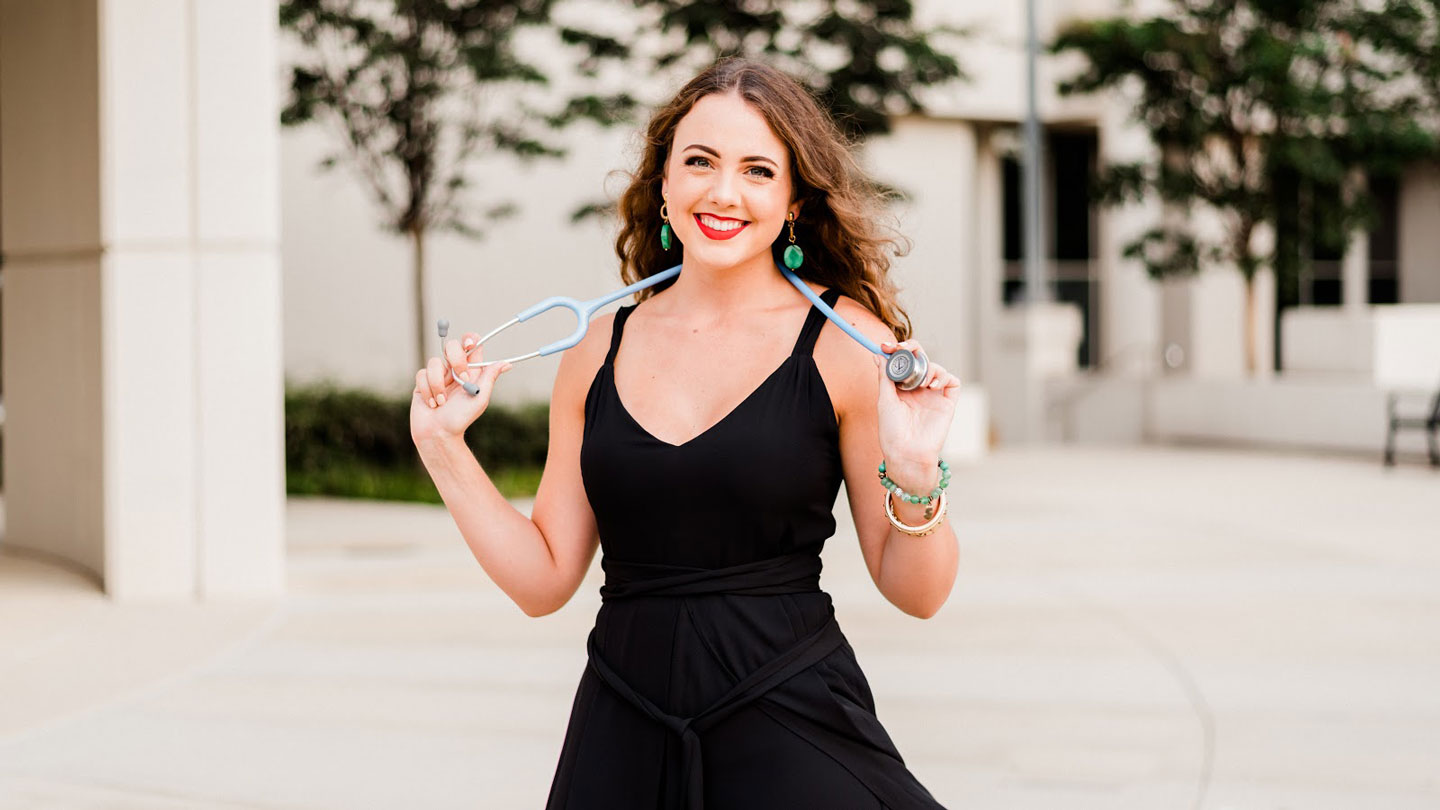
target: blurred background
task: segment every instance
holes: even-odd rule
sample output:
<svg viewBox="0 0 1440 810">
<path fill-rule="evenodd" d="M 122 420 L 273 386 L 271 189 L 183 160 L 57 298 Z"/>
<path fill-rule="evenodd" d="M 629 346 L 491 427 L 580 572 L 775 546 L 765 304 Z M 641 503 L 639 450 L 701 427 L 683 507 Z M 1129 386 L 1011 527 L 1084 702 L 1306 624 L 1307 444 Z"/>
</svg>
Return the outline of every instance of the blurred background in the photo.
<svg viewBox="0 0 1440 810">
<path fill-rule="evenodd" d="M 761 57 L 807 83 L 851 139 L 913 247 L 892 269 L 917 338 L 966 385 L 945 452 L 966 494 L 953 511 L 966 563 L 947 615 L 917 629 L 880 599 L 859 568 L 847 519 L 827 556 L 827 590 L 854 601 L 853 638 L 874 634 L 876 695 L 895 695 L 897 737 L 942 801 L 990 807 L 1440 807 L 1440 624 L 1436 623 L 1440 474 L 1440 5 L 1431 0 L 948 3 L 941 0 L 244 0 L 0 0 L 0 793 L 0 806 L 535 806 L 543 800 L 591 618 L 582 604 L 540 622 L 524 618 L 475 566 L 413 450 L 407 417 L 415 370 L 440 351 L 435 321 L 483 334 L 548 295 L 590 299 L 619 287 L 613 204 L 635 163 L 647 112 L 717 56 Z M 527 511 L 542 469 L 557 355 L 517 364 L 466 438 L 498 487 Z M 1318 684 L 1291 716 L 1249 736 L 1235 770 L 1224 769 L 1225 688 L 1238 722 L 1285 700 L 1247 687 L 1274 678 Z M 354 746 L 348 760 L 413 765 L 408 777 L 369 785 L 333 758 L 298 773 L 280 738 Z M 574 329 L 562 309 L 508 330 L 485 348 L 489 358 L 525 353 Z M 456 692 L 469 720 L 400 674 L 409 654 Z M 1122 638 L 1130 653 L 1056 634 L 1081 614 Z M 383 731 L 417 716 L 434 720 L 398 761 Z M 253 779 L 184 759 L 199 752 L 262 762 Z M 1117 733 L 1116 707 L 1155 687 L 1155 702 Z M 357 691 L 259 683 L 320 673 Z M 1324 647 L 1317 615 L 1348 626 L 1342 648 Z M 359 705 L 390 707 L 361 733 L 348 725 Z M 1250 669 L 1291 642 L 1299 645 L 1278 671 Z M 992 678 L 973 666 L 988 642 L 999 644 Z M 537 671 L 560 672 L 537 694 L 524 686 Z"/>
</svg>

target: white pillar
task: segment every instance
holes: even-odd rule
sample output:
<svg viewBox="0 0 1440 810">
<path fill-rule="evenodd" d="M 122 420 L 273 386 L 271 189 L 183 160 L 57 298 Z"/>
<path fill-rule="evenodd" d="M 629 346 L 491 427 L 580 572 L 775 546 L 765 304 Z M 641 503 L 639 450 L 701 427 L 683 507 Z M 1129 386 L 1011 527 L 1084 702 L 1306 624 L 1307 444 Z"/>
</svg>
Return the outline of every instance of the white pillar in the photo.
<svg viewBox="0 0 1440 810">
<path fill-rule="evenodd" d="M 0 170 L 6 255 L 5 346 L 7 543 L 69 558 L 97 575 L 112 598 L 180 600 L 207 597 L 276 595 L 282 590 L 284 550 L 283 387 L 278 240 L 276 13 L 274 2 L 230 3 L 219 0 L 136 0 L 129 2 L 0 0 Z"/>
<path fill-rule="evenodd" d="M 994 142 L 994 128 L 988 128 L 980 131 L 976 139 L 976 153 L 974 179 L 974 220 L 972 246 L 972 269 L 979 354 L 977 361 L 980 382 L 989 386 L 1001 371 L 997 335 L 1000 314 L 1003 309 L 1003 186 L 1001 158 Z"/>
<path fill-rule="evenodd" d="M 1358 227 L 1350 235 L 1342 260 L 1342 305 L 1347 314 L 1358 315 L 1365 313 L 1369 303 L 1369 232 Z M 1364 173 L 1354 169 L 1346 180 L 1351 188 L 1359 189 L 1364 187 L 1366 180 Z"/>
</svg>

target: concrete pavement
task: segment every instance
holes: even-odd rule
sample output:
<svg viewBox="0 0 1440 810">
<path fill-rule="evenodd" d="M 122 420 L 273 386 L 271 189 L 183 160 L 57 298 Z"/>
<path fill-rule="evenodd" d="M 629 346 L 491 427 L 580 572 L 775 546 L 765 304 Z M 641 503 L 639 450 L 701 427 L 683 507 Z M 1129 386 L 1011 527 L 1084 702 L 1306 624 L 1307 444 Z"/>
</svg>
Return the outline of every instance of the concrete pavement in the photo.
<svg viewBox="0 0 1440 810">
<path fill-rule="evenodd" d="M 952 808 L 1294 810 L 1440 808 L 1440 473 L 1415 465 L 1386 470 L 1375 460 L 1184 448 L 1091 448 L 1004 450 L 980 466 L 955 469 L 951 513 L 963 548 L 959 581 L 944 610 L 928 622 L 907 617 L 884 601 L 864 570 L 842 493 L 822 579 L 875 693 L 879 714 L 911 768 L 942 802 Z M 282 602 L 176 606 L 112 605 L 87 578 L 47 561 L 0 550 L 0 809 L 23 808 L 535 808 L 543 806 L 584 658 L 583 642 L 598 604 L 599 565 L 571 603 L 551 617 L 530 620 L 487 580 L 441 507 L 299 498 L 289 501 L 289 593 Z"/>
</svg>

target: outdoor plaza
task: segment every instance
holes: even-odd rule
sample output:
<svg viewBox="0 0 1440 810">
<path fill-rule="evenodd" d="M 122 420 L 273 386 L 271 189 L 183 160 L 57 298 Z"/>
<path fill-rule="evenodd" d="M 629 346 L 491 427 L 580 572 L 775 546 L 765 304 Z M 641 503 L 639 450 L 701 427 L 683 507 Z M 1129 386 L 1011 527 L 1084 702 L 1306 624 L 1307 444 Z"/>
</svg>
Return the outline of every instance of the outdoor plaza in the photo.
<svg viewBox="0 0 1440 810">
<path fill-rule="evenodd" d="M 1072 445 L 999 450 L 981 463 L 956 467 L 952 515 L 961 547 L 961 573 L 948 603 L 934 619 L 918 621 L 887 604 L 865 573 L 842 492 L 821 580 L 874 691 L 878 712 L 911 769 L 947 807 L 990 809 L 1418 810 L 1440 807 L 1440 496 L 1440 471 L 1414 462 L 1384 469 L 1376 456 L 1298 454 L 1180 446 L 1112 447 Z M 549 617 L 529 619 L 484 576 L 443 506 L 290 498 L 287 508 L 286 593 L 279 601 L 112 602 L 93 579 L 36 556 L 0 548 L 0 809 L 146 810 L 182 808 L 537 808 L 544 803 L 585 656 L 584 641 L 599 603 L 600 560 L 570 604 Z"/>
</svg>

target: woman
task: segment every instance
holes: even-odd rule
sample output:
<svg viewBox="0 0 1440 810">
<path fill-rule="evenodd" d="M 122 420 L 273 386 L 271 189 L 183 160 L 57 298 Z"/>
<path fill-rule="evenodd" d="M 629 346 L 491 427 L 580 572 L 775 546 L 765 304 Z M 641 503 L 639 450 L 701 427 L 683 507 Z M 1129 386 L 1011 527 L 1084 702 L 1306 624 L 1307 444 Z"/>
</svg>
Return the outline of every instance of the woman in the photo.
<svg viewBox="0 0 1440 810">
<path fill-rule="evenodd" d="M 572 597 L 600 544 L 606 582 L 548 804 L 548 808 L 932 808 L 940 806 L 909 772 L 876 716 L 871 691 L 818 583 L 821 546 L 836 528 L 832 507 L 843 477 L 866 565 L 881 592 L 903 612 L 927 619 L 946 601 L 957 572 L 958 548 L 935 491 L 949 479 L 939 458 L 960 389 L 958 379 L 933 362 L 920 388 L 901 392 L 887 378 L 880 360 L 828 321 L 777 269 L 776 261 L 801 259 L 795 272 L 833 308 L 889 353 L 899 346 L 921 351 L 909 330 L 886 276 L 895 240 L 875 229 L 879 203 L 829 118 L 797 83 L 774 69 L 746 60 L 722 60 L 701 73 L 652 117 L 638 169 L 619 204 L 623 222 L 616 246 L 628 284 L 684 261 L 678 277 L 636 293 L 637 303 L 594 321 L 583 341 L 563 355 L 552 396 L 549 454 L 530 520 L 506 503 L 463 443 L 463 432 L 485 408 L 503 363 L 469 372 L 474 333 L 417 372 L 411 430 L 424 463 L 478 561 L 499 586 L 531 617 L 553 613 Z M 891 500 L 876 472 L 882 460 L 889 479 L 908 493 L 929 493 L 930 503 Z M 474 398 L 447 379 L 452 370 L 478 383 Z"/>
</svg>

